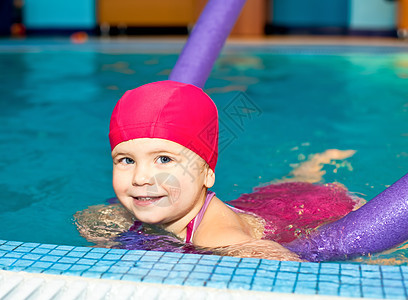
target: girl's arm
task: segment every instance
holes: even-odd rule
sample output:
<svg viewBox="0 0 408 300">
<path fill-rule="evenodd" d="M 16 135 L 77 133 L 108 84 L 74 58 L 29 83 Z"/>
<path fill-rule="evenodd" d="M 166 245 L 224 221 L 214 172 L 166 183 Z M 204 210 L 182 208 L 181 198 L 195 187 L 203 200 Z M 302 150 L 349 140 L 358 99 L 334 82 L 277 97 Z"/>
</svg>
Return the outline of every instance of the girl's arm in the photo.
<svg viewBox="0 0 408 300">
<path fill-rule="evenodd" d="M 302 261 L 297 254 L 285 248 L 279 244 L 273 241 L 269 240 L 255 240 L 240 244 L 232 245 L 215 249 L 215 252 L 221 255 L 225 255 L 246 258 L 257 258 L 274 260 L 287 261 Z"/>
</svg>

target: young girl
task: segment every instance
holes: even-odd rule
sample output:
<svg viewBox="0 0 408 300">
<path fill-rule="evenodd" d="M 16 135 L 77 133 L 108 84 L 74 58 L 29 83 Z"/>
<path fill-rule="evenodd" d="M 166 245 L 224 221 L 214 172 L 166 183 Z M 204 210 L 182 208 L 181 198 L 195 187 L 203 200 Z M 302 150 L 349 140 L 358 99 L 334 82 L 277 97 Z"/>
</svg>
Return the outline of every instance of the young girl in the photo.
<svg viewBox="0 0 408 300">
<path fill-rule="evenodd" d="M 267 228 L 263 219 L 249 209 L 241 210 L 228 205 L 216 197 L 214 192 L 208 190 L 214 185 L 218 143 L 218 116 L 215 104 L 201 89 L 192 85 L 171 81 L 162 81 L 148 84 L 127 92 L 117 103 L 111 117 L 109 137 L 112 151 L 113 167 L 113 187 L 119 201 L 134 218 L 141 222 L 155 225 L 175 236 L 186 243 L 190 243 L 201 248 L 224 249 L 221 253 L 237 256 L 300 261 L 299 257 L 273 240 L 264 239 Z M 124 223 L 115 217 L 110 221 L 126 224 L 127 217 L 122 214 Z M 89 236 L 82 225 L 81 235 Z M 330 154 L 339 156 L 338 152 Z M 345 157 L 353 154 L 348 152 Z"/>
<path fill-rule="evenodd" d="M 218 151 L 218 116 L 215 104 L 201 89 L 191 85 L 170 81 L 162 81 L 148 84 L 127 92 L 118 102 L 112 114 L 109 135 L 111 145 L 113 162 L 113 188 L 121 204 L 138 220 L 145 223 L 156 224 L 186 242 L 202 247 L 216 248 L 239 244 L 248 245 L 255 244 L 268 250 L 268 258 L 283 260 L 300 260 L 297 256 L 274 241 L 258 239 L 246 219 L 241 216 L 242 212 L 227 205 L 219 199 L 209 190 L 214 184 Z"/>
</svg>

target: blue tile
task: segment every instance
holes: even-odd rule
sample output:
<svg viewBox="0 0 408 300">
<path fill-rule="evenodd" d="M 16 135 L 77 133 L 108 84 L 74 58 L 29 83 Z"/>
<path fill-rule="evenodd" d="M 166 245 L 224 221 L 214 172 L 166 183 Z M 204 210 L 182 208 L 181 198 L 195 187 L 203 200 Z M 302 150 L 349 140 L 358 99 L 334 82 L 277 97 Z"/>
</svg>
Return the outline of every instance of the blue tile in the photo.
<svg viewBox="0 0 408 300">
<path fill-rule="evenodd" d="M 382 282 L 383 280 L 383 285 L 389 287 L 401 287 L 402 289 L 403 285 L 403 281 L 397 280 L 393 280 L 383 279 Z"/>
<path fill-rule="evenodd" d="M 0 250 L 7 251 L 11 251 L 15 249 L 16 247 L 17 246 L 9 245 L 1 245 L 0 248 Z"/>
<path fill-rule="evenodd" d="M 241 282 L 249 284 L 252 282 L 252 277 L 248 276 L 240 276 L 235 275 L 233 276 L 231 281 L 234 282 Z"/>
<path fill-rule="evenodd" d="M 66 255 L 69 251 L 65 250 L 51 250 L 48 255 L 62 256 Z"/>
<path fill-rule="evenodd" d="M 145 276 L 133 274 L 125 274 L 122 278 L 122 280 L 136 281 L 139 282 L 143 280 L 141 279 Z"/>
<path fill-rule="evenodd" d="M 0 240 L 0 245 L 1 245 L 8 242 L 9 241 L 4 240 Z"/>
<path fill-rule="evenodd" d="M 44 269 L 50 268 L 49 267 L 53 264 L 50 262 L 43 262 L 37 261 L 39 262 L 35 262 L 31 267 L 39 268 Z"/>
<path fill-rule="evenodd" d="M 320 274 L 319 277 L 319 282 L 321 282 L 336 283 L 340 281 L 340 280 L 338 275 L 332 275 Z"/>
<path fill-rule="evenodd" d="M 89 278 L 101 278 L 101 275 L 103 275 L 99 272 L 88 271 L 84 271 L 81 276 Z"/>
<path fill-rule="evenodd" d="M 304 274 L 302 273 L 298 275 L 298 281 L 306 281 L 310 282 L 311 281 L 316 282 L 317 280 L 317 275 L 315 274 Z"/>
<path fill-rule="evenodd" d="M 94 265 L 97 266 L 111 266 L 116 264 L 120 262 L 121 261 L 105 260 L 98 260 L 100 261 L 96 261 Z"/>
<path fill-rule="evenodd" d="M 129 250 L 123 249 L 109 249 L 108 253 L 110 254 L 123 256 L 125 254 L 128 252 L 129 252 Z"/>
<path fill-rule="evenodd" d="M 175 265 L 175 264 L 160 263 L 156 263 L 154 266 L 154 269 L 169 270 L 173 269 Z"/>
<path fill-rule="evenodd" d="M 0 250 L 0 257 L 2 257 L 7 254 L 11 252 Z"/>
<path fill-rule="evenodd" d="M 239 261 L 222 261 L 218 263 L 218 266 L 227 267 L 231 267 L 235 268 L 239 263 Z"/>
<path fill-rule="evenodd" d="M 43 268 L 39 268 L 31 266 L 27 267 L 24 270 L 24 272 L 35 273 L 40 273 L 44 271 L 44 269 Z"/>
<path fill-rule="evenodd" d="M 152 276 L 149 275 L 145 276 L 142 280 L 143 282 L 156 283 L 162 283 L 164 281 L 165 277 L 159 276 Z"/>
<path fill-rule="evenodd" d="M 214 269 L 214 266 L 199 265 L 195 265 L 194 270 L 193 268 L 193 272 L 203 272 L 212 273 Z"/>
<path fill-rule="evenodd" d="M 87 270 L 91 272 L 96 272 L 103 273 L 108 271 L 110 267 L 111 266 L 95 266 L 95 265 L 91 267 Z"/>
<path fill-rule="evenodd" d="M 142 262 L 157 262 L 158 260 L 158 258 L 154 256 L 144 256 L 138 259 L 140 260 L 137 261 Z"/>
<path fill-rule="evenodd" d="M 292 293 L 294 288 L 292 284 L 292 286 L 288 285 L 275 285 L 272 290 L 273 292 L 284 293 Z"/>
<path fill-rule="evenodd" d="M 360 278 L 360 270 L 345 269 L 344 271 L 342 268 L 341 273 L 341 275 L 345 275 L 354 277 L 359 278 Z"/>
<path fill-rule="evenodd" d="M 110 267 L 109 272 L 118 273 L 122 273 L 122 274 L 127 272 L 130 268 L 131 267 L 129 267 L 114 266 Z"/>
<path fill-rule="evenodd" d="M 379 278 L 362 278 L 361 281 L 362 285 L 371 286 L 379 286 L 383 285 L 381 283 L 381 279 Z"/>
<path fill-rule="evenodd" d="M 189 278 L 184 281 L 184 285 L 193 286 L 205 286 L 206 282 L 207 281 L 202 279 L 196 278 Z"/>
<path fill-rule="evenodd" d="M 74 246 L 60 245 L 62 246 L 59 246 L 55 249 L 58 250 L 64 250 L 69 251 L 75 248 Z"/>
<path fill-rule="evenodd" d="M 341 275 L 340 278 L 340 282 L 344 284 L 352 284 L 350 285 L 360 284 L 361 281 L 360 278 L 358 278 L 350 276 L 345 276 Z"/>
<path fill-rule="evenodd" d="M 166 277 L 171 272 L 168 270 L 149 270 L 151 271 L 146 275 L 151 276 Z"/>
<path fill-rule="evenodd" d="M 19 259 L 21 260 L 17 260 L 13 265 L 14 266 L 18 266 L 25 267 L 30 266 L 35 262 L 31 260 L 27 260 Z"/>
<path fill-rule="evenodd" d="M 402 280 L 402 274 L 399 272 L 395 272 L 391 273 L 387 272 L 382 272 L 382 276 L 384 279 L 397 280 Z"/>
<path fill-rule="evenodd" d="M 79 259 L 77 263 L 79 264 L 94 265 L 97 261 L 98 260 L 91 259 L 87 259 L 81 258 L 83 259 Z"/>
<path fill-rule="evenodd" d="M 211 276 L 210 280 L 213 281 L 230 281 L 232 276 L 231 275 L 221 274 L 211 274 Z"/>
<path fill-rule="evenodd" d="M 123 255 L 113 254 L 107 254 L 102 258 L 105 260 L 120 260 L 122 256 Z"/>
<path fill-rule="evenodd" d="M 54 269 L 45 269 L 42 273 L 47 274 L 56 275 L 60 275 L 64 272 L 62 270 Z"/>
<path fill-rule="evenodd" d="M 290 286 L 292 288 L 294 287 L 295 281 L 293 280 L 285 280 L 276 278 L 274 282 L 274 286 Z"/>
<path fill-rule="evenodd" d="M 125 261 L 121 260 L 121 261 L 114 262 L 113 266 L 123 267 L 127 267 L 129 268 L 134 267 L 134 263 L 133 262 Z"/>
<path fill-rule="evenodd" d="M 72 264 L 76 263 L 79 259 L 80 258 L 67 257 L 63 257 L 59 260 L 57 261 L 60 263 L 67 263 Z"/>
<path fill-rule="evenodd" d="M 138 261 L 141 257 L 140 255 L 136 255 L 132 254 L 128 253 L 130 254 L 125 254 L 122 258 L 122 260 L 134 261 Z"/>
<path fill-rule="evenodd" d="M 51 269 L 59 270 L 63 271 L 69 269 L 72 265 L 70 264 L 57 263 L 53 264 L 50 268 Z"/>
<path fill-rule="evenodd" d="M 31 243 L 27 242 L 29 243 L 24 243 L 22 244 L 24 247 L 33 248 L 37 247 L 41 245 L 40 243 Z"/>
<path fill-rule="evenodd" d="M 92 248 L 89 253 L 105 253 L 109 252 L 110 249 L 108 248 Z"/>
<path fill-rule="evenodd" d="M 108 273 L 103 273 L 101 277 L 102 279 L 106 279 L 119 280 L 123 277 L 123 274 L 121 273 L 114 273 L 106 272 Z"/>
<path fill-rule="evenodd" d="M 32 251 L 33 249 L 34 248 L 22 247 L 24 246 L 19 246 L 19 247 L 13 250 L 13 251 L 18 252 L 28 253 Z"/>
<path fill-rule="evenodd" d="M 83 272 L 83 270 L 74 270 L 71 269 L 64 271 L 63 275 L 72 276 L 81 276 Z"/>
<path fill-rule="evenodd" d="M 89 265 L 85 265 L 77 264 L 76 265 L 72 265 L 70 269 L 68 270 L 75 271 L 82 271 L 89 270 L 91 267 Z"/>
<path fill-rule="evenodd" d="M 73 257 L 79 257 L 77 258 L 84 257 L 86 254 L 86 252 L 80 251 L 72 251 L 68 253 L 67 252 L 66 256 Z"/>
<path fill-rule="evenodd" d="M 340 270 L 338 269 L 332 268 L 328 268 L 330 269 L 320 269 L 319 273 L 321 274 L 330 275 L 336 275 L 340 274 Z"/>
<path fill-rule="evenodd" d="M 40 245 L 36 248 L 34 249 L 46 249 L 50 250 L 54 249 L 59 245 L 51 244 L 42 244 Z"/>
<path fill-rule="evenodd" d="M 21 258 L 25 259 L 34 260 L 39 260 L 42 256 L 43 255 L 33 254 L 26 254 Z"/>
<path fill-rule="evenodd" d="M 3 256 L 3 257 L 8 258 L 20 258 L 25 255 L 26 255 L 25 253 L 17 252 L 5 252 L 8 253 Z"/>
<path fill-rule="evenodd" d="M 269 287 L 269 289 L 271 289 L 274 283 L 274 278 L 267 278 L 259 277 L 255 277 L 253 281 L 253 285 L 262 286 L 260 285 Z"/>
<path fill-rule="evenodd" d="M 316 294 L 317 290 L 317 282 L 302 281 L 298 281 L 296 285 L 296 290 L 301 289 L 305 290 L 307 289 L 311 289 L 315 291 Z"/>
<path fill-rule="evenodd" d="M 106 254 L 102 253 L 97 253 L 89 252 L 84 256 L 83 256 L 84 258 L 99 259 L 101 258 Z"/>
<path fill-rule="evenodd" d="M 280 261 L 272 260 L 270 260 L 262 259 L 259 265 L 259 267 L 278 267 L 280 265 Z"/>
<path fill-rule="evenodd" d="M 149 269 L 137 268 L 133 268 L 129 269 L 127 273 L 129 274 L 145 276 L 150 271 Z"/>
<path fill-rule="evenodd" d="M 244 260 L 242 261 L 238 264 L 238 268 L 244 268 L 253 269 L 257 269 L 259 263 L 251 262 L 247 262 Z"/>
<path fill-rule="evenodd" d="M 360 290 L 360 286 L 358 285 L 349 285 L 341 284 L 339 290 L 339 296 L 346 297 L 362 297 Z"/>
<path fill-rule="evenodd" d="M 144 268 L 150 269 L 154 267 L 155 263 L 153 262 L 139 262 L 134 264 L 135 267 Z"/>
<path fill-rule="evenodd" d="M 51 256 L 45 255 L 47 256 L 42 256 L 44 257 L 40 258 L 40 261 L 44 261 L 55 262 L 62 258 L 63 257 L 57 256 Z"/>
<path fill-rule="evenodd" d="M 235 268 L 227 267 L 223 267 L 217 266 L 214 271 L 215 274 L 229 274 L 227 275 L 233 274 L 236 269 Z"/>
<path fill-rule="evenodd" d="M 50 252 L 52 250 L 48 249 L 40 248 L 36 248 L 32 250 L 31 253 L 36 254 L 46 254 Z"/>
<path fill-rule="evenodd" d="M 5 242 L 0 244 L 4 244 L 12 246 L 19 246 L 23 244 L 23 242 L 13 241 L 3 241 Z"/>
<path fill-rule="evenodd" d="M 176 271 L 172 270 L 167 277 L 170 278 L 184 278 L 184 279 L 188 277 L 191 273 L 187 271 Z"/>
<path fill-rule="evenodd" d="M 202 258 L 203 256 L 202 254 L 188 253 L 184 254 L 181 256 L 184 258 L 192 259 L 196 259 L 198 260 Z"/>
<path fill-rule="evenodd" d="M 378 272 L 372 271 L 362 271 L 362 278 L 367 278 L 374 279 L 381 278 L 381 275 L 379 271 Z"/>
<path fill-rule="evenodd" d="M 245 275 L 250 276 L 252 277 L 255 273 L 256 270 L 254 269 L 244 269 L 239 268 L 235 269 L 235 275 Z"/>
<path fill-rule="evenodd" d="M 380 271 L 380 267 L 377 265 L 361 265 L 361 270 L 364 271 L 378 272 Z"/>
<path fill-rule="evenodd" d="M 248 290 L 252 287 L 251 286 L 249 283 L 241 282 L 237 282 L 233 281 L 228 284 L 228 288 L 233 289 L 241 289 Z"/>
<path fill-rule="evenodd" d="M 173 270 L 178 271 L 192 271 L 194 267 L 194 265 L 190 264 L 180 264 L 180 263 L 174 266 Z"/>
<path fill-rule="evenodd" d="M 82 247 L 76 247 L 70 251 L 75 252 L 73 251 L 77 252 L 88 252 L 96 248 Z"/>
<path fill-rule="evenodd" d="M 178 285 L 182 285 L 184 282 L 185 278 L 170 278 L 168 277 L 164 279 L 162 283 L 167 284 Z"/>
<path fill-rule="evenodd" d="M 227 288 L 228 284 L 228 281 L 211 280 L 209 281 L 207 281 L 206 286 L 209 287 L 221 289 L 223 289 Z"/>
<path fill-rule="evenodd" d="M 317 290 L 320 295 L 338 295 L 339 293 L 339 289 L 340 285 L 336 283 L 326 282 L 320 282 L 319 281 Z"/>
<path fill-rule="evenodd" d="M 198 263 L 199 259 L 195 258 L 183 258 L 183 259 L 179 261 L 179 263 L 188 264 L 192 264 L 194 265 Z"/>
<path fill-rule="evenodd" d="M 15 262 L 17 260 L 13 258 L 0 258 L 0 266 L 4 267 L 9 266 Z"/>
<path fill-rule="evenodd" d="M 297 276 L 297 274 L 296 273 L 280 272 L 278 273 L 277 273 L 276 277 L 278 278 L 276 279 L 287 280 L 295 280 Z"/>
<path fill-rule="evenodd" d="M 363 285 L 362 289 L 363 293 L 363 297 L 382 298 L 383 298 L 383 292 L 381 287 L 374 287 L 368 286 L 364 287 Z"/>
<path fill-rule="evenodd" d="M 193 272 L 189 274 L 188 278 L 190 278 L 206 280 L 210 277 L 210 273 L 194 272 Z"/>
</svg>

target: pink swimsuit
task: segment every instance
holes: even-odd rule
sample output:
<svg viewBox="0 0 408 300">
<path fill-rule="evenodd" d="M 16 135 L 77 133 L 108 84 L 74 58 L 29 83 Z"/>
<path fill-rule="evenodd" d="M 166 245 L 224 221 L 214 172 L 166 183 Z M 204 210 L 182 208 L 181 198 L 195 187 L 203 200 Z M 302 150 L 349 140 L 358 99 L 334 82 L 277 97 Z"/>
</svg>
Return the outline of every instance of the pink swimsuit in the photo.
<svg viewBox="0 0 408 300">
<path fill-rule="evenodd" d="M 200 224 L 209 205 L 212 199 L 215 195 L 215 193 L 211 191 L 208 191 L 206 197 L 205 201 L 202 207 L 196 216 L 188 223 L 186 236 L 185 243 L 192 243 L 193 236 L 195 232 Z M 235 208 L 227 204 L 233 211 L 239 213 L 243 213 L 244 211 L 237 208 Z"/>
</svg>

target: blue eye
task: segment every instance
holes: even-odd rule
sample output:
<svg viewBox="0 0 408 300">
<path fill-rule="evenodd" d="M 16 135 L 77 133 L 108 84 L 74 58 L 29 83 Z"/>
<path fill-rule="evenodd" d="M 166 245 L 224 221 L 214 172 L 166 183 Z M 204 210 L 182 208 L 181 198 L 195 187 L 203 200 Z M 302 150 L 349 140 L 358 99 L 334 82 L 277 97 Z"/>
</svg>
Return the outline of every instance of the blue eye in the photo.
<svg viewBox="0 0 408 300">
<path fill-rule="evenodd" d="M 172 159 L 166 156 L 160 156 L 157 161 L 159 163 L 164 164 L 168 163 L 172 161 Z"/>
<path fill-rule="evenodd" d="M 135 163 L 133 159 L 126 157 L 125 157 L 121 159 L 121 162 L 125 164 L 133 164 Z"/>
</svg>

